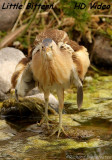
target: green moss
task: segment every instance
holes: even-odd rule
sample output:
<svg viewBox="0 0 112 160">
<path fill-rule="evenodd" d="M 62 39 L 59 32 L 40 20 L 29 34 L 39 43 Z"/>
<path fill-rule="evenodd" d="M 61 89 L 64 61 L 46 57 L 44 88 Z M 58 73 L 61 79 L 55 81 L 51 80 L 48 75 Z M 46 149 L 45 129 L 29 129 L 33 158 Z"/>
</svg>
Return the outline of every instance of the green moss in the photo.
<svg viewBox="0 0 112 160">
<path fill-rule="evenodd" d="M 53 140 L 49 142 L 49 141 L 37 139 L 39 138 L 36 136 L 35 136 L 33 137 L 28 138 L 28 146 L 27 144 L 24 148 L 24 151 L 26 151 L 30 149 L 31 148 L 42 149 L 46 151 L 50 151 L 48 150 L 52 151 L 55 150 L 55 152 L 60 152 L 60 150 L 66 150 L 64 151 L 71 149 L 86 148 L 92 148 L 102 146 L 108 145 L 108 144 L 112 143 L 112 142 L 105 141 L 98 139 L 92 139 L 85 142 L 78 142 L 72 139 L 65 139 L 55 140 L 51 139 Z"/>
<path fill-rule="evenodd" d="M 80 124 L 72 119 L 71 116 L 72 115 L 67 114 L 63 114 L 63 119 L 62 117 L 63 121 L 63 126 L 79 126 Z M 59 121 L 59 115 L 55 116 L 53 115 L 49 115 L 49 117 L 51 121 L 55 121 L 57 124 Z"/>
<path fill-rule="evenodd" d="M 92 82 L 84 82 L 83 92 L 84 92 L 83 106 L 81 107 L 84 109 L 96 107 L 96 104 L 104 102 L 108 102 L 109 98 L 111 99 L 112 95 L 112 90 L 109 88 L 112 88 L 112 76 L 101 76 L 95 75 Z M 73 103 L 73 106 L 75 102 L 76 105 L 76 89 L 72 89 L 68 90 L 65 94 L 64 99 L 65 97 L 65 102 Z M 76 106 L 73 107 L 77 108 L 76 107 Z"/>
<path fill-rule="evenodd" d="M 90 19 L 90 10 L 88 13 L 88 8 L 90 0 L 85 0 L 84 3 L 85 3 L 87 7 L 84 9 L 78 9 L 76 8 L 74 9 L 76 3 L 78 4 L 83 2 L 80 0 L 70 0 L 72 1 L 66 0 L 62 0 L 60 4 L 60 8 L 62 8 L 65 14 L 66 15 L 72 17 L 76 18 L 75 19 L 75 27 L 76 29 L 81 31 L 83 32 L 87 25 L 87 23 Z"/>
<path fill-rule="evenodd" d="M 3 103 L 3 107 L 5 108 L 15 106 L 18 108 L 19 108 L 20 111 L 25 110 L 23 109 L 27 108 L 31 111 L 38 110 L 42 115 L 43 111 L 43 107 L 42 109 L 43 105 L 43 102 L 39 99 L 35 98 L 19 98 L 19 103 L 14 99 L 9 99 L 4 101 Z"/>
<path fill-rule="evenodd" d="M 24 148 L 24 151 L 26 151 L 31 148 L 33 147 L 36 148 L 42 148 L 45 147 L 50 144 L 48 141 L 39 139 L 39 137 L 37 136 L 33 136 L 35 137 L 30 137 L 26 140 L 28 140 L 28 146 L 27 144 Z M 45 149 L 46 148 L 44 148 L 44 149 Z"/>
</svg>

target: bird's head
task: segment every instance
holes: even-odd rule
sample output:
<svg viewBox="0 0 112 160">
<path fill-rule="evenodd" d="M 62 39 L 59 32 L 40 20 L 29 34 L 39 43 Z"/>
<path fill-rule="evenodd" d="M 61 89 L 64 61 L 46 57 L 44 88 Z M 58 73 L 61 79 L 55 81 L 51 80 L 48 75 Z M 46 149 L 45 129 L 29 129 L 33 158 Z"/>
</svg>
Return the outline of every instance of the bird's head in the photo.
<svg viewBox="0 0 112 160">
<path fill-rule="evenodd" d="M 55 42 L 51 39 L 49 38 L 45 38 L 42 42 L 42 53 L 45 58 L 49 60 L 52 60 L 53 54 L 55 53 L 57 46 Z"/>
</svg>

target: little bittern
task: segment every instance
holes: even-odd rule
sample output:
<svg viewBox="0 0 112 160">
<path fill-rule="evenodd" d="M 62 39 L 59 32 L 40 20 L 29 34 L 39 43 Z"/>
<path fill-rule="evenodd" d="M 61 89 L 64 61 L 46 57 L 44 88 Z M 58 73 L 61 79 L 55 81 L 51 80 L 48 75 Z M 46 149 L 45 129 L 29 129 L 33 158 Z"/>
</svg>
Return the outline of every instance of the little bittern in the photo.
<svg viewBox="0 0 112 160">
<path fill-rule="evenodd" d="M 34 47 L 31 55 L 32 59 L 27 62 L 27 64 L 23 64 L 20 62 L 16 68 L 22 68 L 19 66 L 23 65 L 22 69 L 20 69 L 20 73 L 18 75 L 17 73 L 18 69 L 15 70 L 15 72 L 12 77 L 12 84 L 14 84 L 15 82 L 16 96 L 25 96 L 27 92 L 33 88 L 33 87 L 38 86 L 40 90 L 42 90 L 44 94 L 45 102 L 45 117 L 44 117 L 47 123 L 48 123 L 48 109 L 49 95 L 52 90 L 56 90 L 59 102 L 59 125 L 57 129 L 52 133 L 54 133 L 58 131 L 58 135 L 59 137 L 61 131 L 64 132 L 64 130 L 62 126 L 62 114 L 64 102 L 64 90 L 70 87 L 71 83 L 77 87 L 77 103 L 79 110 L 82 105 L 83 99 L 83 89 L 82 82 L 86 73 L 90 63 L 87 50 L 84 46 L 80 46 L 74 41 L 70 40 L 66 32 L 56 29 L 49 29 L 45 31 L 44 31 L 38 35 L 37 36 L 34 43 Z"/>
</svg>

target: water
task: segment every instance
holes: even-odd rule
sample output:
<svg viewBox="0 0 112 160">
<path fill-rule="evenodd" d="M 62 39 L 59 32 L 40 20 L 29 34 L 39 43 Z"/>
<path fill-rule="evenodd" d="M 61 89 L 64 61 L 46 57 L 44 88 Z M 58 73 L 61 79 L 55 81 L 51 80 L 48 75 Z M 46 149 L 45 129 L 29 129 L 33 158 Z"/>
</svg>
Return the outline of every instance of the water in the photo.
<svg viewBox="0 0 112 160">
<path fill-rule="evenodd" d="M 43 159 L 59 160 L 57 159 L 63 160 L 68 159 L 77 159 L 75 160 L 82 159 L 106 159 L 112 159 L 112 123 L 107 120 L 104 120 L 96 118 L 98 119 L 93 119 L 76 127 L 72 126 L 73 127 L 67 127 L 72 131 L 68 132 L 70 137 L 65 137 L 61 136 L 58 140 L 56 136 L 50 137 L 45 133 L 45 126 L 39 127 L 36 123 L 32 124 L 33 122 L 30 121 L 26 123 L 25 121 L 18 122 L 14 123 L 3 120 L 0 120 L 1 127 L 0 128 L 0 159 L 21 160 L 26 158 L 33 159 L 39 159 L 39 160 Z"/>
<path fill-rule="evenodd" d="M 37 125 L 38 117 L 34 116 L 21 116 L 17 118 L 15 117 L 11 117 L 8 114 L 7 117 L 3 117 L 0 120 L 0 160 L 60 160 L 111 160 L 112 158 L 112 98 L 111 100 L 112 94 L 112 81 L 110 81 L 112 78 L 111 76 L 107 77 L 98 77 L 98 80 L 94 79 L 90 84 L 85 84 L 84 89 L 84 103 L 83 108 L 80 113 L 77 111 L 75 101 L 76 95 L 74 91 L 69 90 L 68 93 L 65 93 L 65 102 L 66 100 L 65 109 L 65 114 L 63 114 L 63 125 L 68 136 L 67 138 L 62 134 L 58 140 L 56 135 L 49 137 L 55 127 L 56 127 L 58 119 L 58 115 L 54 116 L 53 114 L 49 116 L 52 121 L 54 118 L 56 123 L 50 122 L 50 130 L 46 129 L 46 125 L 44 124 L 41 126 Z"/>
</svg>

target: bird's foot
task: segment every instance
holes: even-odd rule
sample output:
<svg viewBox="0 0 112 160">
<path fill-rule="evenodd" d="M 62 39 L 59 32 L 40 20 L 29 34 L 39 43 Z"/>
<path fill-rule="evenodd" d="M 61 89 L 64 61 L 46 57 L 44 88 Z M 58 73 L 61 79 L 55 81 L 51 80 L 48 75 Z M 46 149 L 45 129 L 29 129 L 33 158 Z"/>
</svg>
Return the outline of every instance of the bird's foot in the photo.
<svg viewBox="0 0 112 160">
<path fill-rule="evenodd" d="M 45 116 L 41 119 L 40 123 L 37 124 L 40 126 L 44 123 L 46 123 L 48 130 L 49 128 L 49 124 L 50 118 L 49 120 L 48 116 Z"/>
<path fill-rule="evenodd" d="M 57 138 L 59 138 L 61 131 L 65 136 L 69 137 L 68 136 L 63 127 L 62 126 L 58 126 L 53 132 L 50 136 L 53 136 L 57 131 L 58 133 Z"/>
</svg>

